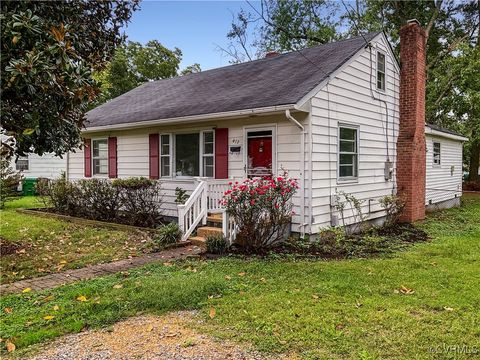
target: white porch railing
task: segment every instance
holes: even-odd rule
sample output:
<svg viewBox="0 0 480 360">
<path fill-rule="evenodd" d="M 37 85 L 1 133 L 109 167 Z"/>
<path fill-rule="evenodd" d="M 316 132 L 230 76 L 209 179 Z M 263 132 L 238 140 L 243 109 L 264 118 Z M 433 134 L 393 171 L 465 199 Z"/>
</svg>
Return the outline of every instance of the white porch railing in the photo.
<svg viewBox="0 0 480 360">
<path fill-rule="evenodd" d="M 185 203 L 185 204 L 178 204 L 178 218 L 179 226 L 182 232 L 182 241 L 186 241 L 201 221 L 204 226 L 206 223 L 208 213 L 207 200 L 207 193 L 208 189 L 207 182 L 202 179 L 198 179 L 199 183 L 196 188 Z"/>
<path fill-rule="evenodd" d="M 207 180 L 208 188 L 208 193 L 207 197 L 208 205 L 208 212 L 214 213 L 222 212 L 223 208 L 220 203 L 222 199 L 224 194 L 230 187 L 229 180 L 221 180 L 218 179 L 214 180 Z"/>
<path fill-rule="evenodd" d="M 232 218 L 229 217 L 220 202 L 226 190 L 230 189 L 229 180 L 210 179 L 204 178 L 196 178 L 198 185 L 188 199 L 183 205 L 178 205 L 178 218 L 179 226 L 182 232 L 182 241 L 186 241 L 201 222 L 205 226 L 208 213 L 222 213 L 222 227 L 225 238 L 231 243 L 234 241 L 237 233 L 237 228 Z"/>
</svg>

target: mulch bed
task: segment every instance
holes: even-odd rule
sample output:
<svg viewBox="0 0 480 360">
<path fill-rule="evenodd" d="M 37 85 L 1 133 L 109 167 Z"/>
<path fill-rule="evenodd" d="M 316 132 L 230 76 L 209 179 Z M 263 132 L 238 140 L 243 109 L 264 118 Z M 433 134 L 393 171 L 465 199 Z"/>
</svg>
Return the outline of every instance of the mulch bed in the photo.
<svg viewBox="0 0 480 360">
<path fill-rule="evenodd" d="M 410 224 L 399 224 L 394 226 L 382 228 L 374 228 L 362 234 L 355 234 L 339 238 L 333 235 L 324 237 L 320 240 L 296 239 L 290 239 L 273 247 L 266 249 L 254 249 L 236 246 L 235 245 L 229 250 L 231 254 L 242 256 L 256 256 L 262 258 L 276 256 L 284 257 L 293 256 L 304 258 L 336 259 L 357 258 L 366 258 L 390 254 L 408 247 L 415 243 L 429 241 L 428 234 Z"/>
<path fill-rule="evenodd" d="M 0 255 L 4 256 L 5 255 L 10 255 L 15 253 L 21 250 L 25 246 L 19 243 L 9 241 L 1 237 L 0 238 Z"/>
</svg>

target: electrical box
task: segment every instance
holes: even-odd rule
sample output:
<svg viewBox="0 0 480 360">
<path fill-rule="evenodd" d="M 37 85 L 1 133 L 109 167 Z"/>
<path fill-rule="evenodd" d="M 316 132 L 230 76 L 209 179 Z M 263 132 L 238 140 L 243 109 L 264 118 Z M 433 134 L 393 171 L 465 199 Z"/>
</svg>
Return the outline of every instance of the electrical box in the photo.
<svg viewBox="0 0 480 360">
<path fill-rule="evenodd" d="M 385 180 L 391 180 L 393 176 L 393 162 L 389 161 L 386 161 L 385 164 L 384 172 Z"/>
</svg>

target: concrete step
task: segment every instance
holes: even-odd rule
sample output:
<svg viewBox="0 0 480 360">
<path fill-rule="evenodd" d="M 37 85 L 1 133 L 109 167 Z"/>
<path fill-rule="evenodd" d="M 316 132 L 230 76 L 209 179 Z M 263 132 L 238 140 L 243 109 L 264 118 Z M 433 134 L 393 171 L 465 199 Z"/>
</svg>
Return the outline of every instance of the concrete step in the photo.
<svg viewBox="0 0 480 360">
<path fill-rule="evenodd" d="M 205 237 L 201 236 L 192 236 L 187 240 L 192 244 L 200 247 L 205 246 L 205 241 L 206 241 Z"/>
<path fill-rule="evenodd" d="M 204 227 L 199 227 L 197 230 L 197 236 L 201 237 L 205 237 L 209 235 L 222 234 L 222 228 L 209 226 L 202 226 Z"/>
</svg>

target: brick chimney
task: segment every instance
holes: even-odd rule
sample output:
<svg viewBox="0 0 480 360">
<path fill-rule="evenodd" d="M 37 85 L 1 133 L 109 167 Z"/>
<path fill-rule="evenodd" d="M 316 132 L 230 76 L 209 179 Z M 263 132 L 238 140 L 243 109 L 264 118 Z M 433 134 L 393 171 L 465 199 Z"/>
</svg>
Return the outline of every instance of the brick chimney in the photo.
<svg viewBox="0 0 480 360">
<path fill-rule="evenodd" d="M 400 30 L 400 64 L 401 68 L 400 77 L 400 125 L 397 143 L 397 174 L 398 193 L 406 202 L 402 220 L 406 222 L 411 222 L 425 218 L 426 157 L 425 130 L 425 44 L 426 40 L 424 31 L 417 20 L 410 20 Z"/>
</svg>

